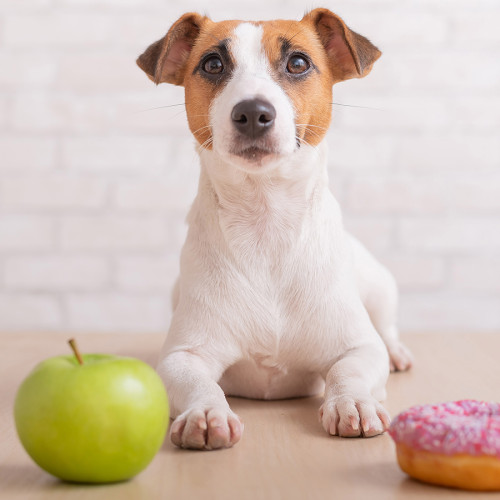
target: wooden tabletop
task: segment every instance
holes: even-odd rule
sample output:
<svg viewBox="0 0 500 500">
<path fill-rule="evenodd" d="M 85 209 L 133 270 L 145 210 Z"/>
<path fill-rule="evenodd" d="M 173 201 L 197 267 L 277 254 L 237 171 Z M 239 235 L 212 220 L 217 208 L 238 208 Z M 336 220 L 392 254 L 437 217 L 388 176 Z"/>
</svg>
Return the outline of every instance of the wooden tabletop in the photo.
<svg viewBox="0 0 500 500">
<path fill-rule="evenodd" d="M 500 498 L 500 493 L 470 493 L 425 485 L 409 479 L 397 466 L 393 444 L 388 434 L 368 439 L 346 439 L 327 436 L 319 424 L 317 413 L 321 398 L 309 398 L 268 402 L 231 398 L 230 405 L 245 420 L 245 432 L 241 442 L 232 449 L 210 452 L 178 450 L 167 439 L 163 447 L 146 470 L 128 482 L 112 485 L 88 486 L 63 483 L 47 474 L 34 464 L 23 450 L 15 432 L 12 411 L 13 401 L 19 384 L 37 362 L 51 356 L 67 353 L 66 336 L 59 334 L 0 334 L 0 498 L 7 500 L 23 499 L 104 500 L 208 499 L 221 500 L 327 499 L 352 500 Z M 411 405 L 466 398 L 500 400 L 500 334 L 432 335 L 409 335 L 403 338 L 415 355 L 416 363 L 410 372 L 390 375 L 386 405 L 392 416 Z M 102 352 L 133 356 L 154 365 L 163 339 L 162 335 L 88 335 L 77 337 L 83 352 Z"/>
</svg>

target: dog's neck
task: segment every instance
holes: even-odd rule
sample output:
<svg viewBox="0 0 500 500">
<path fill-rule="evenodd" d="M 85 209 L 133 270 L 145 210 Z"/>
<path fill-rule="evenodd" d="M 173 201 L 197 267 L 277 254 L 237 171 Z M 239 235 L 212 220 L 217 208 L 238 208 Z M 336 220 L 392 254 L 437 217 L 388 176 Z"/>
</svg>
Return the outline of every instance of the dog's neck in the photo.
<svg viewBox="0 0 500 500">
<path fill-rule="evenodd" d="M 328 184 L 327 164 L 327 145 L 325 140 L 315 147 L 304 146 L 290 157 L 284 160 L 272 169 L 261 172 L 249 173 L 243 171 L 234 166 L 211 149 L 199 151 L 201 163 L 201 179 L 209 183 L 217 197 L 220 208 L 230 205 L 252 203 L 247 207 L 249 211 L 255 210 L 259 205 L 254 203 L 259 200 L 272 205 L 275 197 L 281 194 L 292 201 L 308 201 L 313 191 L 320 185 Z"/>
<path fill-rule="evenodd" d="M 328 187 L 328 177 L 326 163 L 326 144 L 322 143 L 315 148 L 302 148 L 288 161 L 267 172 L 253 174 L 244 172 L 226 163 L 214 151 L 200 151 L 201 173 L 198 200 L 200 209 L 216 219 L 229 246 L 250 257 L 251 253 L 260 254 L 284 250 L 297 241 L 304 219 L 314 208 L 315 202 Z"/>
</svg>

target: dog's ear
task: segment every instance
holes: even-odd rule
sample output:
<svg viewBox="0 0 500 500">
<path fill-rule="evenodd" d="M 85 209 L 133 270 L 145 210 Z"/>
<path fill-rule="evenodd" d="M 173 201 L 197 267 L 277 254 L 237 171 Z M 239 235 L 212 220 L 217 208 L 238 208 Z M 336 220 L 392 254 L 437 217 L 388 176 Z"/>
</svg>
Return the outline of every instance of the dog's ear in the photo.
<svg viewBox="0 0 500 500">
<path fill-rule="evenodd" d="M 155 84 L 164 83 L 171 83 L 177 85 L 183 85 L 186 65 L 189 55 L 199 35 L 203 25 L 208 19 L 196 13 L 186 13 L 174 23 L 166 35 L 161 39 L 149 46 L 143 54 L 138 57 L 137 62 L 138 66 L 142 69 Z"/>
<path fill-rule="evenodd" d="M 338 80 L 344 80 L 352 78 L 361 78 L 365 76 L 370 72 L 375 61 L 381 56 L 381 52 L 366 38 L 351 30 L 346 26 L 342 19 L 327 9 L 319 8 L 313 10 L 304 17 L 303 21 L 308 21 L 312 23 L 323 45 L 331 63 L 330 67 L 334 76 Z"/>
</svg>

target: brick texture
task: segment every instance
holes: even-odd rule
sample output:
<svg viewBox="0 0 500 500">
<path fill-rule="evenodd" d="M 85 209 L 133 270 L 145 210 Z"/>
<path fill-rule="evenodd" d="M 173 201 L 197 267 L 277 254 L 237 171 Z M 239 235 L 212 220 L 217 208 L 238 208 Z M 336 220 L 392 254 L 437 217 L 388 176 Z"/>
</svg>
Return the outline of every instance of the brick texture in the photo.
<svg viewBox="0 0 500 500">
<path fill-rule="evenodd" d="M 53 209 L 57 210 L 72 209 L 97 209 L 105 205 L 107 188 L 106 183 L 103 179 L 98 179 L 72 175 L 48 174 L 44 176 L 36 175 L 15 177 L 5 179 L 0 187 L 0 204 L 5 208 L 15 210 L 29 209 L 38 210 Z"/>
<path fill-rule="evenodd" d="M 22 257 L 14 257 L 6 259 L 4 273 L 6 290 L 15 290 L 46 291 L 87 290 L 94 291 L 102 289 L 106 286 L 110 278 L 109 265 L 106 258 L 99 257 L 57 256 L 52 255 L 48 256 Z"/>
<path fill-rule="evenodd" d="M 159 0 L 5 0 L 0 9 L 0 331 L 166 331 L 170 316 L 170 292 L 178 271 L 178 257 L 186 232 L 184 221 L 196 191 L 199 169 L 184 110 L 183 88 L 152 84 L 134 62 L 148 44 L 162 37 L 184 10 L 207 12 L 206 0 L 193 0 L 189 5 Z M 396 276 L 401 292 L 400 329 L 410 331 L 500 331 L 500 30 L 500 3 L 495 0 L 417 0 L 409 3 L 392 0 L 339 0 L 333 7 L 354 30 L 370 38 L 384 53 L 368 78 L 341 83 L 334 88 L 333 122 L 327 138 L 330 147 L 329 168 L 331 186 L 343 209 L 346 228 L 359 237 Z M 305 9 L 303 0 L 281 2 L 213 0 L 208 13 L 214 19 L 300 17 Z"/>
</svg>

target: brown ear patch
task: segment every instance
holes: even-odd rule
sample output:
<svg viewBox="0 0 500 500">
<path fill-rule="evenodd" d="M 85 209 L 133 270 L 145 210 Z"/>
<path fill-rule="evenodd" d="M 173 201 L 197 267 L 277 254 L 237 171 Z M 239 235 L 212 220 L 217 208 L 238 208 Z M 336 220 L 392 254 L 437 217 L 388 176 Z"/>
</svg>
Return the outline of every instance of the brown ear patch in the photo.
<svg viewBox="0 0 500 500">
<path fill-rule="evenodd" d="M 336 80 L 345 80 L 351 78 L 360 78 L 365 76 L 370 72 L 375 61 L 381 56 L 381 52 L 368 39 L 349 29 L 342 20 L 342 19 L 327 9 L 315 9 L 305 16 L 303 20 L 307 20 L 312 23 L 331 62 L 331 68 Z"/>
<path fill-rule="evenodd" d="M 209 19 L 196 13 L 188 13 L 184 15 L 171 27 L 166 36 L 149 46 L 143 54 L 136 61 L 138 65 L 148 76 L 152 80 L 157 84 L 162 83 L 171 83 L 177 85 L 182 85 L 184 81 L 185 70 L 187 61 L 190 53 L 201 31 L 203 24 Z"/>
</svg>

